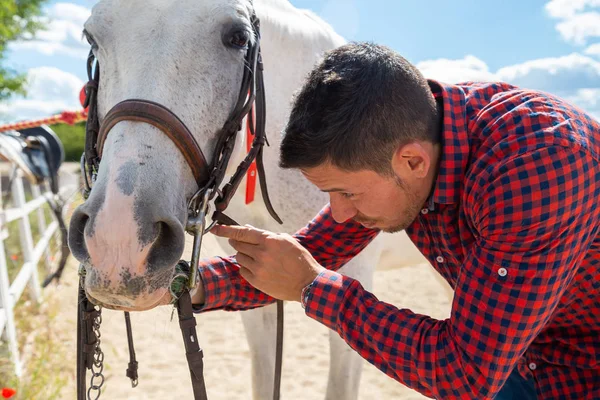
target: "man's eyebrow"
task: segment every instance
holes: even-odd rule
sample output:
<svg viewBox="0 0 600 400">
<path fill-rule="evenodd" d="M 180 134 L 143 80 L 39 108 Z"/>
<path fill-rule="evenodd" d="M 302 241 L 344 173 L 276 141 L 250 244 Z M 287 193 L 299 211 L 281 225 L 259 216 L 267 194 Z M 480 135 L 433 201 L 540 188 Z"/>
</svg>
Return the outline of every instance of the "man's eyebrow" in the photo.
<svg viewBox="0 0 600 400">
<path fill-rule="evenodd" d="M 320 191 L 326 193 L 335 192 L 347 192 L 347 190 L 343 189 L 336 188 L 333 188 L 329 189 L 324 189 Z"/>
</svg>

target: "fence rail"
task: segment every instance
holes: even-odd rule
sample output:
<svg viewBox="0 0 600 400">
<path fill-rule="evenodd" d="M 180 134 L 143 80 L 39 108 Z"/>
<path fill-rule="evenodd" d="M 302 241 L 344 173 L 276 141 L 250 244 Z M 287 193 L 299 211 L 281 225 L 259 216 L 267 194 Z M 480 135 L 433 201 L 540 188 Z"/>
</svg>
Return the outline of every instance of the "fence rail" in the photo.
<svg viewBox="0 0 600 400">
<path fill-rule="evenodd" d="M 0 195 L 0 332 L 8 345 L 16 375 L 21 377 L 22 367 L 19 352 L 14 317 L 14 308 L 28 285 L 31 299 L 36 302 L 41 302 L 42 296 L 38 274 L 38 264 L 43 257 L 47 268 L 51 265 L 49 258 L 50 254 L 49 246 L 54 235 L 60 226 L 51 212 L 53 222 L 46 226 L 43 205 L 54 196 L 51 192 L 42 192 L 40 186 L 31 184 L 32 200 L 26 201 L 22 172 L 18 169 L 13 171 L 13 177 L 10 189 L 12 197 L 12 204 L 10 208 L 4 209 Z M 8 238 L 7 224 L 14 221 L 18 221 L 20 243 L 24 261 L 12 282 L 9 281 L 8 268 L 6 260 L 6 250 L 4 241 Z M 38 228 L 40 235 L 38 242 L 34 244 L 29 216 L 33 211 L 37 212 Z M 75 185 L 71 184 L 61 188 L 60 192 L 61 196 L 68 195 L 76 190 Z M 0 192 L 2 192 L 1 176 L 2 172 L 0 169 Z"/>
</svg>

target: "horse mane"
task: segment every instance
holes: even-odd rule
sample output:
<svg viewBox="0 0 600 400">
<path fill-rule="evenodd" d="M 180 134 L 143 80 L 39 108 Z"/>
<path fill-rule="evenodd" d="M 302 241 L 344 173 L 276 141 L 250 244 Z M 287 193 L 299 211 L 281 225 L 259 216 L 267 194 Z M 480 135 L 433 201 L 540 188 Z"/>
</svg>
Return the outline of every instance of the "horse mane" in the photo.
<svg viewBox="0 0 600 400">
<path fill-rule="evenodd" d="M 297 9 L 305 15 L 312 20 L 324 30 L 328 32 L 334 36 L 339 36 L 342 40 L 346 41 L 333 29 L 333 27 L 314 12 L 312 10 L 306 9 Z"/>
<path fill-rule="evenodd" d="M 338 45 L 345 43 L 345 39 L 336 32 L 333 27 L 311 10 L 297 8 L 290 3 L 289 0 L 255 0 L 255 4 L 256 8 L 262 10 L 261 17 L 266 20 L 280 31 L 288 35 L 295 36 L 300 35 L 307 39 L 311 39 L 320 42 L 325 38 Z"/>
</svg>

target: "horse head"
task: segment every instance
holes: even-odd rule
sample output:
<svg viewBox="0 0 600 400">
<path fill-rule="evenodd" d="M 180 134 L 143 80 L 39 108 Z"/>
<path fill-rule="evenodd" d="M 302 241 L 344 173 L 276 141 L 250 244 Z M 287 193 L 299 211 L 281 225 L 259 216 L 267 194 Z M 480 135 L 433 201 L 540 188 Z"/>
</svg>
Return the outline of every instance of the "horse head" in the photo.
<svg viewBox="0 0 600 400">
<path fill-rule="evenodd" d="M 95 304 L 114 309 L 141 310 L 155 307 L 168 296 L 176 265 L 184 249 L 184 233 L 188 218 L 188 203 L 200 188 L 202 177 L 207 174 L 194 154 L 201 153 L 210 165 L 223 130 L 239 106 L 239 99 L 246 96 L 242 88 L 249 67 L 248 51 L 258 40 L 253 24 L 254 12 L 251 0 L 102 0 L 94 8 L 91 16 L 85 24 L 85 32 L 100 70 L 94 104 L 99 123 L 99 139 L 95 150 L 101 157 L 89 197 L 73 214 L 69 242 L 74 255 L 85 267 L 85 291 Z M 117 115 L 123 101 L 136 99 L 136 104 L 124 111 L 125 117 Z M 190 136 L 178 142 L 171 134 L 179 131 L 179 139 L 186 134 Z M 168 115 L 155 119 L 161 110 Z M 147 118 L 135 118 L 141 111 Z M 185 128 L 174 128 L 178 123 Z"/>
</svg>

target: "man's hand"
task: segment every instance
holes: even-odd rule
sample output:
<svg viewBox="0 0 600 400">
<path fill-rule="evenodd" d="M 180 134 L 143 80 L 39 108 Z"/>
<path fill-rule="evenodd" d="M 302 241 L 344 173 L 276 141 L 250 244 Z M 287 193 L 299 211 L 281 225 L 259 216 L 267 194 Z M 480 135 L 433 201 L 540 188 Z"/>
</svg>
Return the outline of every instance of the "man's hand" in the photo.
<svg viewBox="0 0 600 400">
<path fill-rule="evenodd" d="M 240 267 L 240 275 L 257 289 L 277 299 L 284 300 L 300 301 L 301 292 L 304 287 L 313 281 L 324 268 L 318 264 L 307 250 L 303 247 L 291 236 L 287 234 L 278 234 L 246 226 L 229 226 L 217 225 L 210 231 L 215 235 L 229 238 L 230 245 L 237 251 L 236 259 Z M 200 297 L 204 298 L 203 290 L 199 289 L 194 296 L 194 304 L 199 303 Z"/>
</svg>

